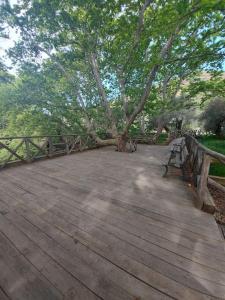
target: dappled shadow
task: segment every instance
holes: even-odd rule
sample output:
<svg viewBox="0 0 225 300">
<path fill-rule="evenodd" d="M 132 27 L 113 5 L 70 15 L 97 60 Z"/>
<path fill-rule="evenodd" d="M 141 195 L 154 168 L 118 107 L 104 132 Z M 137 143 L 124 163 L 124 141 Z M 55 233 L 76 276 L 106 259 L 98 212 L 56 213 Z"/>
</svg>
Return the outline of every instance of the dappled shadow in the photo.
<svg viewBox="0 0 225 300">
<path fill-rule="evenodd" d="M 31 165 L 9 170 L 1 174 L 3 182 L 14 185 L 6 192 L 12 209 L 21 214 L 25 214 L 31 223 L 40 219 L 44 223 L 38 224 L 43 231 L 48 230 L 48 235 L 67 250 L 69 255 L 79 258 L 84 266 L 89 265 L 93 272 L 100 274 L 108 280 L 114 280 L 119 287 L 123 288 L 136 297 L 141 297 L 152 287 L 175 298 L 184 299 L 201 299 L 202 295 L 213 295 L 222 298 L 225 293 L 225 263 L 223 247 L 216 225 L 212 217 L 196 209 L 193 204 L 194 198 L 192 192 L 187 185 L 178 178 L 172 177 L 162 178 L 162 162 L 167 148 L 158 146 L 139 146 L 136 153 L 122 153 L 114 152 L 110 147 L 84 153 L 41 162 Z M 75 264 L 71 259 L 71 265 Z M 29 210 L 31 215 L 29 219 Z"/>
</svg>

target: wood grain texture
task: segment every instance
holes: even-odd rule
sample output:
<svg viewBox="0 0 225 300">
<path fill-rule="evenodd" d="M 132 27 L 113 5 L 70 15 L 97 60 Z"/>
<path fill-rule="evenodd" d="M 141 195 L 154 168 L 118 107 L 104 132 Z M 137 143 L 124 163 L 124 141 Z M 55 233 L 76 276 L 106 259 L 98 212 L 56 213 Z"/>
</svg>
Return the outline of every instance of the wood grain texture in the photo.
<svg viewBox="0 0 225 300">
<path fill-rule="evenodd" d="M 100 149 L 38 162 L 32 164 L 4 170 L 0 174 L 0 299 L 24 300 L 31 299 L 45 300 L 52 299 L 73 300 L 126 299 L 225 299 L 225 259 L 224 242 L 213 217 L 196 208 L 194 195 L 191 189 L 178 178 L 163 179 L 161 163 L 166 152 L 166 147 L 140 145 L 136 153 L 118 153 L 111 147 Z"/>
</svg>

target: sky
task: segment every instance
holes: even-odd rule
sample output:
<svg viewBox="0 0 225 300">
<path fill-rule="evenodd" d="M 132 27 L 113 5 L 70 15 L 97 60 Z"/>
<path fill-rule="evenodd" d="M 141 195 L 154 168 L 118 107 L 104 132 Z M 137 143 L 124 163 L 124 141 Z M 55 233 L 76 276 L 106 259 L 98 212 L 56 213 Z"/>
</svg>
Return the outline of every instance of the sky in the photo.
<svg viewBox="0 0 225 300">
<path fill-rule="evenodd" d="M 16 30 L 10 29 L 8 33 L 9 35 L 9 39 L 1 38 L 0 36 L 0 57 L 5 61 L 9 63 L 9 61 L 6 56 L 6 51 L 14 45 L 14 41 L 18 40 L 18 36 L 20 36 L 14 31 Z"/>
<path fill-rule="evenodd" d="M 19 35 L 17 34 L 15 30 L 11 29 L 8 31 L 9 37 L 9 39 L 1 38 L 0 36 L 0 56 L 3 61 L 4 61 L 7 66 L 11 66 L 13 67 L 10 61 L 6 56 L 6 51 L 14 45 L 14 41 L 18 40 Z M 17 1 L 19 0 L 10 0 L 10 4 L 13 5 L 19 2 Z"/>
</svg>

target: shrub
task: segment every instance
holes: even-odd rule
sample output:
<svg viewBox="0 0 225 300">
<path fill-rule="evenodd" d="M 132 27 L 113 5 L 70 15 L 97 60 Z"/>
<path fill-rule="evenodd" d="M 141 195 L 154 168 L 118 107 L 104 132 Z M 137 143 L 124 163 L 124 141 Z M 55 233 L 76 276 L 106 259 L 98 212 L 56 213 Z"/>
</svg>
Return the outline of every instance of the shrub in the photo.
<svg viewBox="0 0 225 300">
<path fill-rule="evenodd" d="M 215 98 L 215 99 L 211 101 L 202 114 L 200 118 L 204 123 L 204 126 L 205 130 L 211 132 L 215 134 L 219 137 L 224 137 L 225 135 L 225 99 L 223 98 Z"/>
</svg>

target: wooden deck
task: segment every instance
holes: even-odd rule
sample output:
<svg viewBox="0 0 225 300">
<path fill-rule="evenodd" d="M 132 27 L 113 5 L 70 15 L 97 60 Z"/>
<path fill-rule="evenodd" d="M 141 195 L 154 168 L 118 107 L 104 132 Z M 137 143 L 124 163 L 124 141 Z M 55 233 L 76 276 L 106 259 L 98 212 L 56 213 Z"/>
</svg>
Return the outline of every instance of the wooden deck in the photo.
<svg viewBox="0 0 225 300">
<path fill-rule="evenodd" d="M 0 171 L 0 299 L 33 300 L 63 300 L 122 299 L 126 300 L 179 299 L 225 299 L 225 261 L 224 242 L 213 217 L 195 208 L 193 192 L 187 184 L 176 178 L 162 178 L 161 164 L 167 148 L 158 146 L 138 146 L 138 152 L 131 154 L 117 153 L 110 147 L 38 162 Z"/>
</svg>

